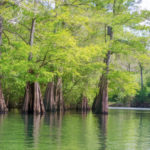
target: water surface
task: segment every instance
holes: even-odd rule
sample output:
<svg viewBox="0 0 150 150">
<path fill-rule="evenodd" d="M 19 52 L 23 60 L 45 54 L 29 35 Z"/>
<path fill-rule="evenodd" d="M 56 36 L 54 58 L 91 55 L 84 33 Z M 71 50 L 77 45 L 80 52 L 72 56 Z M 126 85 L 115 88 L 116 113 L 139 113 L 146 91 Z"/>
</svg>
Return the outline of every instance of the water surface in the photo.
<svg viewBox="0 0 150 150">
<path fill-rule="evenodd" d="M 48 114 L 44 116 L 36 115 L 22 115 L 18 113 L 12 112 L 5 115 L 0 115 L 0 150 L 150 150 L 150 110 L 132 110 L 124 109 L 126 110 L 116 109 L 109 109 L 109 115 L 95 115 L 91 113 L 84 113 L 66 112 L 65 114 L 59 113 Z"/>
</svg>

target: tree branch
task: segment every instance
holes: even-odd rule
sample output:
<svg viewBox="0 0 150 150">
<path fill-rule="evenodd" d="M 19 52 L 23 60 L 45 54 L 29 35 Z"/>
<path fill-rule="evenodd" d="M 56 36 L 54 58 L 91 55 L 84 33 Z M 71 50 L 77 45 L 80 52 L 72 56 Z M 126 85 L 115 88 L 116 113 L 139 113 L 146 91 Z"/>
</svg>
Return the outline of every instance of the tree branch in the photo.
<svg viewBox="0 0 150 150">
<path fill-rule="evenodd" d="M 21 39 L 27 44 L 28 44 L 28 43 L 19 33 L 11 31 L 8 29 L 3 29 L 8 32 L 16 35 Z"/>
<path fill-rule="evenodd" d="M 3 31 L 4 36 L 7 38 L 9 44 L 11 45 L 10 39 L 9 38 L 5 32 Z"/>
</svg>

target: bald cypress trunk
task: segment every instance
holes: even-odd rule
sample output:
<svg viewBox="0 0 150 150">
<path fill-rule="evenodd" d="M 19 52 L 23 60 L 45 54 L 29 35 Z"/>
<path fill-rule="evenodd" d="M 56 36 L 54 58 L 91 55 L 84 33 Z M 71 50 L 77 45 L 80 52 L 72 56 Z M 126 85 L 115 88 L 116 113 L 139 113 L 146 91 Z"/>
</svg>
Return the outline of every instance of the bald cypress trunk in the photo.
<svg viewBox="0 0 150 150">
<path fill-rule="evenodd" d="M 0 113 L 4 113 L 8 112 L 8 109 L 5 102 L 2 89 L 1 84 L 0 82 Z"/>
<path fill-rule="evenodd" d="M 47 86 L 45 94 L 44 103 L 46 111 L 56 111 L 56 106 L 54 94 L 55 87 L 54 86 L 54 82 L 49 82 Z"/>
<path fill-rule="evenodd" d="M 45 109 L 44 107 L 42 95 L 39 84 L 36 82 L 32 83 L 27 83 L 25 91 L 25 95 L 23 107 L 23 112 L 26 113 L 34 113 L 38 114 L 42 113 L 41 114 L 45 113 Z"/>
<path fill-rule="evenodd" d="M 26 113 L 34 113 L 38 114 L 42 113 L 41 114 L 45 113 L 45 110 L 42 97 L 42 93 L 41 92 L 39 83 L 35 82 L 32 83 L 28 82 L 26 86 L 25 93 L 23 108 L 23 112 Z M 31 27 L 30 36 L 29 45 L 32 46 L 33 44 L 34 37 L 35 27 L 36 20 L 34 19 L 33 18 Z M 29 53 L 29 57 L 28 59 L 29 61 L 32 60 L 32 56 L 33 57 L 31 52 Z M 31 68 L 28 72 L 33 74 L 34 72 Z"/>
<path fill-rule="evenodd" d="M 111 51 L 109 50 L 106 55 L 105 60 L 104 58 L 104 63 L 106 66 L 104 69 L 100 79 L 99 92 L 97 96 L 95 97 L 92 108 L 93 112 L 99 114 L 108 114 L 108 81 L 109 65 L 111 55 Z M 108 26 L 105 26 L 105 42 L 107 42 L 106 37 L 106 31 L 108 36 L 109 35 L 110 36 L 110 40 L 112 40 L 113 36 L 113 34 L 112 27 Z M 114 4 L 115 3 L 117 2 L 114 0 Z"/>
<path fill-rule="evenodd" d="M 77 110 L 86 111 L 90 110 L 90 106 L 88 105 L 88 101 L 87 97 L 83 96 L 82 99 L 83 100 L 79 103 L 78 103 L 76 108 Z"/>
<path fill-rule="evenodd" d="M 96 97 L 92 107 L 94 113 L 101 114 L 107 114 L 108 112 L 108 85 L 107 81 L 108 82 L 106 77 L 104 76 L 106 75 L 102 75 L 100 82 L 101 82 L 100 87 L 99 93 L 98 93 L 97 97 Z"/>
<path fill-rule="evenodd" d="M 9 110 L 8 109 L 5 102 L 2 89 L 1 82 L 0 80 L 0 113 L 5 113 Z M 3 20 L 1 16 L 0 17 L 0 55 L 1 57 L 1 52 L 2 38 L 2 32 L 3 24 Z M 1 81 L 1 77 L 0 79 Z"/>
<path fill-rule="evenodd" d="M 58 78 L 56 83 L 52 82 L 48 83 L 45 95 L 44 102 L 46 110 L 47 111 L 64 111 L 64 102 L 63 98 L 62 83 L 62 79 L 60 78 Z"/>
<path fill-rule="evenodd" d="M 108 112 L 108 79 L 109 63 L 111 54 L 109 50 L 108 52 L 104 61 L 104 62 L 106 65 L 106 67 L 100 79 L 100 83 L 99 92 L 94 101 L 92 108 L 94 113 L 100 114 L 99 113 L 103 114 L 107 114 Z"/>
<path fill-rule="evenodd" d="M 57 110 L 59 111 L 63 111 L 64 109 L 64 102 L 63 97 L 62 84 L 62 79 L 60 78 L 58 78 L 57 83 L 55 89 L 56 87 L 55 91 L 56 89 L 55 98 L 56 98 L 55 101 L 57 106 Z"/>
</svg>

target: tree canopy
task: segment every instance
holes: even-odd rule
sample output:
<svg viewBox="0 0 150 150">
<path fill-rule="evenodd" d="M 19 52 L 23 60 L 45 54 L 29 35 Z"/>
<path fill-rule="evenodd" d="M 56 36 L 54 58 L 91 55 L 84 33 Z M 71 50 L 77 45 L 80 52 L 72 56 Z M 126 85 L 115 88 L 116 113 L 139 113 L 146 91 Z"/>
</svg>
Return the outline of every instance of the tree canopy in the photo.
<svg viewBox="0 0 150 150">
<path fill-rule="evenodd" d="M 100 82 L 99 79 L 103 73 L 106 65 L 103 61 L 108 51 L 110 51 L 112 56 L 110 60 L 110 65 L 108 78 L 109 82 L 108 91 L 110 101 L 130 101 L 135 99 L 141 89 L 140 70 L 139 64 L 142 65 L 144 80 L 143 86 L 147 89 L 146 94 L 148 97 L 149 85 L 149 41 L 149 37 L 148 33 L 150 28 L 146 23 L 150 16 L 150 12 L 145 10 L 143 11 L 138 9 L 137 2 L 133 0 L 55 0 L 2 0 L 0 3 L 0 16 L 3 21 L 2 40 L 2 44 L 0 47 L 1 56 L 0 61 L 0 72 L 3 90 L 5 98 L 10 104 L 16 103 L 17 105 L 22 102 L 24 96 L 25 88 L 27 82 L 39 82 L 44 96 L 47 83 L 56 80 L 56 78 L 62 78 L 63 84 L 63 89 L 64 101 L 68 104 L 75 104 L 81 101 L 81 96 L 86 96 L 88 99 L 90 104 L 92 104 L 95 96 L 97 95 Z M 32 46 L 29 45 L 31 28 L 33 19 L 36 20 L 35 25 L 34 42 Z M 113 31 L 113 38 L 111 41 L 108 31 L 106 31 L 106 27 L 110 27 Z M 29 72 L 32 68 L 33 73 Z M 31 61 L 28 60 L 32 57 Z"/>
</svg>

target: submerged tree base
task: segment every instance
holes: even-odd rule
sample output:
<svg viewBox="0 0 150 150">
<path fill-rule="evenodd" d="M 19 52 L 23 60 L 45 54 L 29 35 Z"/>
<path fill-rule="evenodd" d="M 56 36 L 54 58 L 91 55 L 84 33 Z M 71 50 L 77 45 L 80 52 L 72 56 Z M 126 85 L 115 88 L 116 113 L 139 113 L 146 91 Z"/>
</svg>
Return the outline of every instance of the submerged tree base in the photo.
<svg viewBox="0 0 150 150">
<path fill-rule="evenodd" d="M 23 113 L 32 113 L 41 114 L 45 113 L 45 110 L 43 102 L 42 95 L 40 88 L 39 83 L 35 82 L 36 83 L 27 83 L 26 88 L 24 101 L 23 108 Z"/>
</svg>

